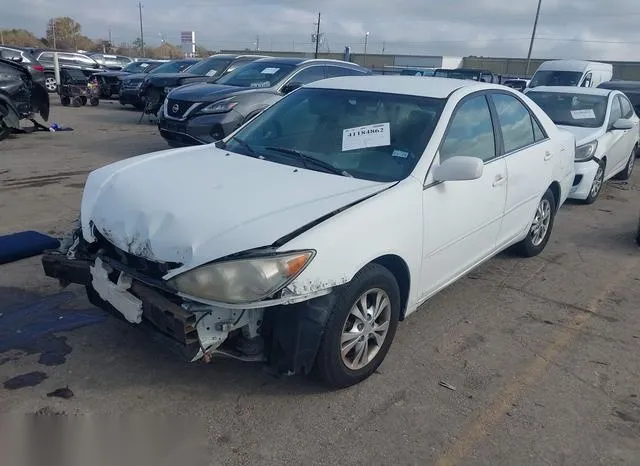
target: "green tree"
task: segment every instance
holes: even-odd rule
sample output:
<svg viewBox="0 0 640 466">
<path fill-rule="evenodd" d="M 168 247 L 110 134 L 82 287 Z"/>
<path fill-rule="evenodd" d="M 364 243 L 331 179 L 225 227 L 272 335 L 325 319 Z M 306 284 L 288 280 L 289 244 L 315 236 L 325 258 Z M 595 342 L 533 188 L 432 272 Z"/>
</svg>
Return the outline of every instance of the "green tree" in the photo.
<svg viewBox="0 0 640 466">
<path fill-rule="evenodd" d="M 81 31 L 81 24 L 69 17 L 58 17 L 56 18 L 52 18 L 48 21 L 46 33 L 46 39 L 52 47 L 63 49 L 69 49 L 76 48 L 77 39 Z"/>
</svg>

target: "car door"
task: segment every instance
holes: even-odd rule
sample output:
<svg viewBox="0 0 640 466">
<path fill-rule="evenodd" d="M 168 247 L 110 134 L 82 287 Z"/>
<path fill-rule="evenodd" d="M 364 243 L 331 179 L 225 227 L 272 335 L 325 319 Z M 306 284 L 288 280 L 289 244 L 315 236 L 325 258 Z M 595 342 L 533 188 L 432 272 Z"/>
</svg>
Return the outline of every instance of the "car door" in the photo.
<svg viewBox="0 0 640 466">
<path fill-rule="evenodd" d="M 613 124 L 619 119 L 623 117 L 621 103 L 617 93 L 610 98 L 611 106 L 608 120 L 607 121 L 607 137 L 602 140 L 608 141 L 608 146 L 605 154 L 607 158 L 605 170 L 605 180 L 619 172 L 626 164 L 630 151 L 627 151 L 628 136 L 630 132 L 629 130 L 619 130 L 613 129 Z"/>
<path fill-rule="evenodd" d="M 507 193 L 507 175 L 505 159 L 498 157 L 498 147 L 491 113 L 486 93 L 476 93 L 466 97 L 456 106 L 432 166 L 433 168 L 452 156 L 463 156 L 478 157 L 484 161 L 483 175 L 477 180 L 434 183 L 431 170 L 427 175 L 423 192 L 423 229 L 424 233 L 421 284 L 422 299 L 425 299 L 494 253 Z"/>
<path fill-rule="evenodd" d="M 513 94 L 496 91 L 489 94 L 497 116 L 498 138 L 502 153 L 506 163 L 508 182 L 504 216 L 500 230 L 498 244 L 501 247 L 511 242 L 529 228 L 540 199 L 552 181 L 554 157 L 552 143 L 535 117 L 524 102 Z"/>
<path fill-rule="evenodd" d="M 638 142 L 638 139 L 640 135 L 639 121 L 631 103 L 624 94 L 617 94 L 620 101 L 623 118 L 628 119 L 633 123 L 634 127 L 625 135 L 626 141 L 626 151 L 629 155 Z"/>
</svg>

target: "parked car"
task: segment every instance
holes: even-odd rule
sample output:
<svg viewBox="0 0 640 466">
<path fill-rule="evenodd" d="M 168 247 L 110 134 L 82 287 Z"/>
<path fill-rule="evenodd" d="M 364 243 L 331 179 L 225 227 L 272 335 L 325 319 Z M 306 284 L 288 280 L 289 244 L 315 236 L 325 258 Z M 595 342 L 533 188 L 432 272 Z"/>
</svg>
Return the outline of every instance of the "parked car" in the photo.
<svg viewBox="0 0 640 466">
<path fill-rule="evenodd" d="M 51 93 L 57 92 L 57 84 L 55 79 L 54 60 L 54 53 L 58 53 L 59 66 L 74 69 L 82 70 L 86 76 L 90 76 L 96 72 L 104 69 L 101 65 L 92 58 L 84 54 L 72 52 L 60 51 L 49 49 L 29 49 L 44 68 L 45 80 L 45 87 Z"/>
<path fill-rule="evenodd" d="M 614 177 L 624 180 L 629 179 L 634 168 L 635 154 L 638 149 L 640 136 L 639 118 L 635 113 L 630 102 L 622 92 L 606 89 L 570 87 L 541 87 L 527 90 L 526 95 L 539 105 L 559 127 L 573 133 L 577 140 L 576 159 L 576 176 L 569 196 L 589 204 L 594 203 L 601 191 L 603 183 Z"/>
<path fill-rule="evenodd" d="M 91 302 L 134 324 L 156 329 L 156 336 L 182 350 L 188 360 L 208 360 L 218 352 L 249 360 L 265 360 L 280 374 L 306 374 L 313 370 L 331 387 L 346 387 L 369 377 L 384 360 L 399 324 L 429 298 L 500 251 L 513 245 L 526 258 L 540 254 L 549 240 L 558 208 L 564 203 L 573 182 L 575 137 L 558 129 L 543 111 L 519 92 L 500 86 L 461 80 L 394 76 L 354 76 L 316 81 L 294 91 L 217 144 L 162 151 L 123 160 L 91 172 L 85 185 L 78 227 L 60 249 L 43 254 L 46 275 L 85 285 Z"/>
<path fill-rule="evenodd" d="M 4 139 L 9 133 L 20 130 L 20 119 L 33 119 L 37 113 L 46 121 L 49 115 L 49 97 L 43 85 L 34 80 L 29 69 L 13 60 L 0 59 L 0 139 Z"/>
<path fill-rule="evenodd" d="M 144 79 L 149 75 L 156 73 L 178 73 L 182 72 L 199 61 L 198 59 L 181 59 L 164 63 L 150 70 L 146 69 L 142 72 L 138 73 L 134 73 L 120 77 L 119 101 L 121 105 L 132 105 L 137 109 L 142 110 L 145 105 L 140 90 Z"/>
<path fill-rule="evenodd" d="M 167 94 L 173 89 L 188 83 L 201 82 L 213 82 L 231 72 L 255 60 L 264 57 L 256 55 L 236 55 L 218 54 L 202 60 L 197 64 L 191 67 L 183 73 L 157 73 L 153 75 L 149 75 L 143 82 L 140 92 L 147 104 L 149 113 L 156 114 L 163 102 Z"/>
<path fill-rule="evenodd" d="M 330 77 L 366 75 L 371 73 L 367 69 L 348 62 L 333 60 L 321 60 L 297 58 L 263 58 L 237 69 L 218 79 L 215 84 L 202 83 L 188 84 L 170 92 L 159 116 L 158 125 L 162 137 L 172 146 L 206 144 L 223 138 L 230 133 L 291 91 L 305 84 Z"/>
<path fill-rule="evenodd" d="M 523 92 L 528 86 L 529 81 L 525 79 L 515 78 L 510 78 L 502 81 L 502 84 L 508 87 L 510 87 L 517 90 L 521 92 Z"/>
<path fill-rule="evenodd" d="M 133 59 L 129 57 L 120 55 L 105 54 L 101 53 L 93 53 L 88 55 L 105 68 L 111 70 L 118 71 L 122 69 L 127 65 L 133 63 Z"/>
<path fill-rule="evenodd" d="M 37 60 L 33 54 L 26 50 L 21 48 L 15 47 L 0 46 L 0 58 L 14 61 L 19 63 L 27 68 L 31 74 L 34 81 L 44 85 L 45 81 L 44 68 Z"/>
<path fill-rule="evenodd" d="M 108 71 L 98 72 L 93 75 L 97 80 L 100 90 L 100 97 L 107 99 L 120 92 L 121 80 L 122 77 L 136 73 L 148 73 L 153 69 L 161 65 L 166 62 L 150 60 L 152 61 L 134 61 L 124 67 L 119 71 Z"/>
<path fill-rule="evenodd" d="M 607 63 L 593 62 L 581 60 L 551 60 L 542 63 L 534 74 L 529 84 L 530 87 L 545 86 L 566 86 L 589 87 L 596 87 L 601 83 L 611 80 L 613 76 L 613 66 Z"/>
<path fill-rule="evenodd" d="M 605 89 L 611 89 L 620 91 L 624 93 L 634 107 L 636 114 L 640 114 L 640 81 L 634 81 L 615 80 L 604 82 L 598 85 L 598 88 Z"/>
<path fill-rule="evenodd" d="M 475 81 L 490 83 L 499 83 L 499 77 L 491 72 L 487 70 L 456 68 L 454 69 L 436 69 L 434 73 L 434 77 L 440 77 L 452 79 L 474 80 Z"/>
</svg>

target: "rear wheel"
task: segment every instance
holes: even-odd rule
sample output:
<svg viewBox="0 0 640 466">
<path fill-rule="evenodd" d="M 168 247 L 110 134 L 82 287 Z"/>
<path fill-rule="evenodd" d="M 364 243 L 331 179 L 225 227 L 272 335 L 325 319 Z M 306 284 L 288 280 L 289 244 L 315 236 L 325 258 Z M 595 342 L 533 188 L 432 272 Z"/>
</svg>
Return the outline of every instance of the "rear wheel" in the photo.
<svg viewBox="0 0 640 466">
<path fill-rule="evenodd" d="M 45 87 L 49 93 L 54 93 L 57 91 L 58 87 L 55 77 L 52 75 L 46 75 L 45 78 Z"/>
<path fill-rule="evenodd" d="M 550 237 L 554 222 L 556 210 L 556 203 L 555 196 L 549 188 L 542 197 L 536 210 L 532 224 L 526 238 L 516 245 L 515 248 L 520 255 L 524 257 L 532 257 L 536 256 L 542 252 L 546 246 Z"/>
<path fill-rule="evenodd" d="M 630 155 L 626 165 L 624 169 L 620 173 L 616 175 L 616 179 L 621 180 L 627 180 L 631 177 L 635 163 L 636 153 L 636 148 L 635 146 Z"/>
<path fill-rule="evenodd" d="M 400 312 L 400 294 L 397 282 L 389 270 L 377 264 L 369 264 L 358 273 L 348 285 L 335 292 L 339 294 L 328 321 L 316 359 L 314 368 L 315 372 L 325 384 L 333 388 L 344 388 L 358 383 L 369 377 L 379 367 L 386 355 L 393 340 L 398 324 Z"/>
<path fill-rule="evenodd" d="M 99 104 L 99 99 L 94 97 L 89 100 L 91 106 L 98 106 Z"/>
<path fill-rule="evenodd" d="M 68 97 L 61 97 L 61 104 L 64 106 L 68 106 L 70 103 L 70 98 Z"/>
</svg>

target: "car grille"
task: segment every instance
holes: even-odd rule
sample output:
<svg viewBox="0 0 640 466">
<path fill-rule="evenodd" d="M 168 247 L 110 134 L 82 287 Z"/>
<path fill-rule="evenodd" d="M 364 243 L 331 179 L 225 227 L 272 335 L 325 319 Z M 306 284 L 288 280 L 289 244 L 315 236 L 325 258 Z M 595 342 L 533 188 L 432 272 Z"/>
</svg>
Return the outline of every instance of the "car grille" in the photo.
<svg viewBox="0 0 640 466">
<path fill-rule="evenodd" d="M 171 270 L 182 265 L 177 263 L 164 263 L 152 261 L 129 253 L 120 249 L 115 246 L 96 230 L 94 230 L 99 248 L 102 250 L 103 255 L 118 262 L 127 268 L 155 280 L 159 280 Z"/>
<path fill-rule="evenodd" d="M 192 102 L 182 101 L 173 99 L 169 99 L 166 108 L 166 112 L 169 117 L 176 118 L 182 118 L 189 109 L 193 104 Z"/>
</svg>

